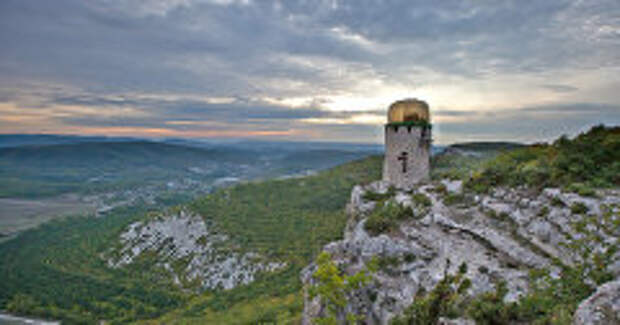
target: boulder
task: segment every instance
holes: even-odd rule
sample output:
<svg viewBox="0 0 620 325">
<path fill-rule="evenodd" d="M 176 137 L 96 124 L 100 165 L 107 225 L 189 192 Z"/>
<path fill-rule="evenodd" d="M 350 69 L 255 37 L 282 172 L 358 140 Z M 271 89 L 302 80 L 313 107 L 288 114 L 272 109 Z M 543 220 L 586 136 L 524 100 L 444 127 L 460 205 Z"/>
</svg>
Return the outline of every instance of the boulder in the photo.
<svg viewBox="0 0 620 325">
<path fill-rule="evenodd" d="M 620 280 L 616 280 L 602 285 L 596 290 L 596 292 L 582 302 L 579 305 L 574 315 L 573 325 L 616 325 L 620 324 Z"/>
<path fill-rule="evenodd" d="M 455 319 L 449 319 L 442 317 L 438 319 L 437 325 L 476 325 L 475 321 L 470 319 L 459 318 Z"/>
</svg>

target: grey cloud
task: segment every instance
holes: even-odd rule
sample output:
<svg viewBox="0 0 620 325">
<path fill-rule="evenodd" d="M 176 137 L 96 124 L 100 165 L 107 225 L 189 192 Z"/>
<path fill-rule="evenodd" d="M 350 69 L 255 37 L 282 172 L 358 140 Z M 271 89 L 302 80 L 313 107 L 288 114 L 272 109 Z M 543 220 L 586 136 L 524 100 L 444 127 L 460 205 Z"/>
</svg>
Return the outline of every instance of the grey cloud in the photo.
<svg viewBox="0 0 620 325">
<path fill-rule="evenodd" d="M 466 110 L 439 110 L 435 111 L 432 111 L 432 115 L 435 116 L 467 116 L 478 113 L 476 111 Z"/>
<path fill-rule="evenodd" d="M 70 0 L 38 1 L 5 0 L 0 3 L 0 101 L 17 103 L 22 108 L 53 109 L 55 103 L 99 107 L 135 107 L 146 114 L 143 118 L 84 116 L 63 117 L 60 122 L 78 126 L 124 125 L 165 126 L 169 120 L 200 121 L 217 121 L 223 124 L 310 128 L 295 121 L 313 117 L 346 117 L 353 113 L 330 113 L 315 109 L 319 102 L 306 108 L 288 108 L 257 102 L 256 98 L 293 96 L 322 98 L 327 94 L 345 93 L 361 79 L 372 78 L 414 90 L 421 85 L 443 85 L 452 75 L 466 81 L 497 76 L 543 76 L 558 69 L 581 71 L 617 68 L 620 64 L 619 3 L 615 0 L 590 2 L 561 0 L 537 1 L 432 1 L 390 0 L 254 1 L 247 5 L 222 5 L 207 1 L 90 1 Z M 508 129 L 519 135 L 520 114 L 543 119 L 554 112 L 567 119 L 589 123 L 598 115 L 599 121 L 617 121 L 616 107 L 592 104 L 498 110 L 485 114 L 446 110 L 432 112 L 437 116 L 469 117 L 484 132 L 492 130 L 501 133 Z M 191 100 L 158 101 L 117 96 L 126 93 L 188 94 L 214 97 L 221 96 L 238 98 L 232 105 L 208 104 Z M 336 137 L 354 137 L 375 128 L 340 126 L 314 126 Z M 531 86 L 563 94 L 580 93 L 581 89 L 555 81 L 552 76 Z M 439 126 L 451 134 L 471 125 L 466 123 Z M 303 64 L 286 58 L 319 58 L 315 63 Z M 340 37 L 333 29 L 349 33 L 353 40 Z M 56 90 L 41 89 L 42 85 L 60 85 Z M 493 126 L 491 119 L 497 119 L 503 128 Z M 620 98 L 616 97 L 601 99 L 607 103 Z M 367 113 L 385 114 L 384 109 Z M 360 42 L 354 40 L 357 35 L 366 39 Z"/>
<path fill-rule="evenodd" d="M 436 124 L 435 132 L 440 135 L 441 142 L 446 143 L 468 141 L 493 140 L 499 140 L 529 142 L 547 141 L 552 140 L 562 135 L 572 135 L 584 131 L 589 127 L 603 123 L 609 125 L 620 125 L 620 105 L 609 105 L 593 103 L 579 103 L 567 105 L 552 105 L 517 108 L 511 108 L 495 111 L 491 114 L 477 114 L 473 111 L 463 120 L 456 122 L 444 122 Z"/>
<path fill-rule="evenodd" d="M 585 113 L 601 115 L 603 118 L 606 114 L 620 116 L 620 105 L 615 105 L 595 103 L 572 103 L 574 104 L 552 105 L 548 105 L 528 107 L 512 110 L 516 112 L 549 113 L 567 113 L 571 114 L 578 113 Z"/>
<path fill-rule="evenodd" d="M 545 84 L 547 85 L 542 85 L 542 87 L 558 93 L 564 93 L 573 92 L 579 90 L 579 88 L 573 86 L 557 84 Z"/>
<path fill-rule="evenodd" d="M 55 118 L 61 123 L 69 125 L 99 127 L 113 126 L 134 127 L 158 127 L 190 129 L 195 128 L 204 128 L 203 122 L 211 122 L 207 125 L 228 125 L 259 125 L 263 128 L 280 127 L 285 123 L 301 119 L 327 117 L 340 114 L 336 112 L 332 113 L 314 108 L 292 108 L 264 104 L 240 99 L 231 103 L 223 104 L 212 104 L 201 101 L 184 99 L 174 100 L 164 100 L 129 98 L 115 99 L 89 94 L 81 94 L 73 96 L 66 95 L 54 98 L 45 104 L 51 106 L 59 104 L 92 107 L 97 107 L 104 109 L 111 107 L 136 109 L 142 114 L 136 115 L 132 112 L 126 112 L 120 111 L 117 115 L 103 114 L 99 115 L 75 113 Z M 167 123 L 172 121 L 182 123 L 176 124 Z"/>
</svg>

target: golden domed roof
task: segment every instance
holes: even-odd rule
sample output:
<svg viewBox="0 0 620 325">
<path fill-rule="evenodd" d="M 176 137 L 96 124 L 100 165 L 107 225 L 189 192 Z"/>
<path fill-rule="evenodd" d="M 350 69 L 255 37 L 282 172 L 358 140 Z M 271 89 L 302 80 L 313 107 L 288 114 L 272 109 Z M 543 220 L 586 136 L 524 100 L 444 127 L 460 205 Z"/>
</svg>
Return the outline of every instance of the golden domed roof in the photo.
<svg viewBox="0 0 620 325">
<path fill-rule="evenodd" d="M 406 99 L 397 101 L 391 104 L 388 111 L 388 123 L 399 123 L 414 122 L 419 121 L 430 122 L 429 105 L 424 101 L 420 100 L 413 98 L 415 99 Z"/>
</svg>

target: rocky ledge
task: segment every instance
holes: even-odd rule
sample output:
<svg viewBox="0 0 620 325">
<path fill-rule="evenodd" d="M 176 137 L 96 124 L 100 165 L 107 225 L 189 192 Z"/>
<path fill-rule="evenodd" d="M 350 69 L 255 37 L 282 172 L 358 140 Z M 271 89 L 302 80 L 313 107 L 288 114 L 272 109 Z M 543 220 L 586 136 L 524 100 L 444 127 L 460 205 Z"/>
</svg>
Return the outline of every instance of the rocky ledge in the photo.
<svg viewBox="0 0 620 325">
<path fill-rule="evenodd" d="M 346 311 L 363 317 L 370 324 L 386 324 L 410 305 L 419 291 L 429 292 L 447 274 L 455 274 L 462 265 L 466 265 L 466 275 L 472 282 L 466 294 L 473 296 L 494 290 L 497 283 L 506 282 L 508 291 L 503 300 L 514 301 L 529 291 L 529 270 L 546 268 L 556 277 L 559 271 L 556 261 L 569 265 L 580 261 L 580 255 L 562 243 L 584 237 L 574 225 L 586 218 L 601 218 L 604 214 L 617 220 L 620 209 L 620 193 L 614 190 L 602 191 L 595 197 L 585 197 L 551 188 L 534 193 L 525 189 L 496 189 L 487 195 L 463 195 L 461 183 L 446 180 L 440 183 L 423 185 L 410 192 L 396 191 L 381 181 L 354 187 L 347 209 L 350 217 L 342 240 L 328 244 L 323 248 L 345 273 L 351 275 L 367 267 L 371 260 L 378 258 L 388 262 L 372 275 L 372 285 L 356 292 L 354 298 L 347 302 Z M 380 234 L 370 234 L 365 225 L 373 211 L 391 202 L 411 210 L 411 217 L 399 222 L 396 228 Z M 311 299 L 306 296 L 303 318 L 304 324 L 310 324 L 314 318 L 324 316 L 325 310 L 318 297 Z M 620 229 L 608 233 L 592 229 L 602 240 L 591 245 L 594 251 L 618 244 Z M 317 283 L 313 275 L 317 268 L 316 264 L 311 264 L 302 271 L 301 280 L 308 286 Z M 616 253 L 607 268 L 618 281 L 620 274 L 620 253 Z M 593 302 L 579 308 L 587 313 L 598 300 L 593 298 Z M 427 200 L 424 205 L 414 198 L 424 196 Z M 617 301 L 608 309 L 618 313 Z M 468 324 L 468 320 L 462 320 L 461 324 Z M 578 319 L 588 319 L 586 314 Z M 447 320 L 441 320 L 448 324 L 453 324 Z"/>
<path fill-rule="evenodd" d="M 126 266 L 133 263 L 138 259 L 146 255 L 154 255 L 158 265 L 171 275 L 175 284 L 186 288 L 217 289 L 231 289 L 239 285 L 251 283 L 258 272 L 270 272 L 284 267 L 285 263 L 269 262 L 256 253 L 248 252 L 244 253 L 231 248 L 232 244 L 228 236 L 214 232 L 207 224 L 201 216 L 185 210 L 181 210 L 176 213 L 159 216 L 150 220 L 132 223 L 120 236 L 120 248 L 114 249 L 107 260 L 109 266 L 116 268 Z"/>
</svg>

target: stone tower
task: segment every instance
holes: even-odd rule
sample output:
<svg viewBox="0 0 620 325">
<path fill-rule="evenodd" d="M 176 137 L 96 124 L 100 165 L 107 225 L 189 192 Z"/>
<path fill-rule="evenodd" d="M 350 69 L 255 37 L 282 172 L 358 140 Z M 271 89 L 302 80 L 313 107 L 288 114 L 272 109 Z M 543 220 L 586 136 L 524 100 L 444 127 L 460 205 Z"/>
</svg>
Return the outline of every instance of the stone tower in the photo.
<svg viewBox="0 0 620 325">
<path fill-rule="evenodd" d="M 430 163 L 431 126 L 428 103 L 415 99 L 406 99 L 397 101 L 390 105 L 388 112 L 388 122 L 385 126 L 385 156 L 383 170 L 383 180 L 400 189 L 411 189 L 417 183 L 429 179 Z"/>
</svg>

